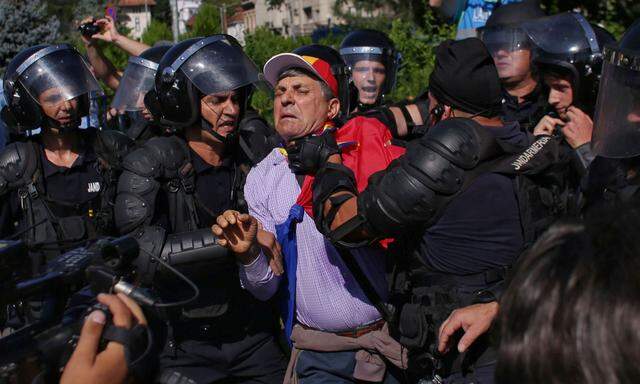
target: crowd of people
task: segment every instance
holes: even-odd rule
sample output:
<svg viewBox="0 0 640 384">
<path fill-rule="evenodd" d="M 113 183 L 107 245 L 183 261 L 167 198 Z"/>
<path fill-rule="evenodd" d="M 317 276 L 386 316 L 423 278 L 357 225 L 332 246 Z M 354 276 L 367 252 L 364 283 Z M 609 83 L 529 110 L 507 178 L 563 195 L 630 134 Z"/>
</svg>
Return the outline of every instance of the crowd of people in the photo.
<svg viewBox="0 0 640 384">
<path fill-rule="evenodd" d="M 506 3 L 494 9 L 476 36 L 444 41 L 435 50 L 434 69 L 422 96 L 395 104 L 386 97 L 394 88 L 403 55 L 383 32 L 371 30 L 350 31 L 338 49 L 314 43 L 270 57 L 261 71 L 232 36 L 221 34 L 148 47 L 118 33 L 111 18 L 83 21 L 98 27 L 98 34 L 83 36 L 87 57 L 65 43 L 24 48 L 8 65 L 2 83 L 6 103 L 0 117 L 11 130 L 11 140 L 0 154 L 0 237 L 21 240 L 26 246 L 27 276 L 39 276 L 63 253 L 107 237 L 134 239 L 138 254 L 126 264 L 102 266 L 118 276 L 102 294 L 88 275 L 87 288 L 42 292 L 6 305 L 5 335 L 35 323 L 87 315 L 74 351 L 55 380 L 65 383 L 295 383 L 627 383 L 639 381 L 640 257 L 637 166 L 640 153 L 640 20 L 632 25 L 618 42 L 611 33 L 575 12 L 547 15 L 534 3 Z M 273 90 L 273 128 L 252 109 L 249 101 L 256 88 Z M 132 56 L 122 72 L 102 54 L 98 40 L 112 42 Z M 97 116 L 94 95 L 102 93 L 98 79 L 115 91 L 107 116 Z M 83 119 L 101 126 L 79 129 Z"/>
</svg>

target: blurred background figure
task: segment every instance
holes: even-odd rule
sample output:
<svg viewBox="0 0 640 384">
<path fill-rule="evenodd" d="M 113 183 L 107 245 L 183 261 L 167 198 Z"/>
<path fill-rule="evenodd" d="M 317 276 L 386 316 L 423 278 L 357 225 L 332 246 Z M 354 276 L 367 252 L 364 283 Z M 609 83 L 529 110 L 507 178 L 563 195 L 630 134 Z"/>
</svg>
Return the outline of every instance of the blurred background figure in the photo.
<svg viewBox="0 0 640 384">
<path fill-rule="evenodd" d="M 461 39 L 477 36 L 477 30 L 485 25 L 494 11 L 505 5 L 523 2 L 523 0 L 428 0 L 429 6 L 436 8 L 441 8 L 443 14 L 457 22 L 457 30 L 456 39 Z M 537 0 L 524 0 L 525 3 L 539 4 Z"/>
<path fill-rule="evenodd" d="M 340 53 L 350 70 L 354 88 L 351 106 L 354 111 L 361 112 L 384 103 L 385 95 L 390 93 L 395 87 L 397 72 L 401 62 L 401 55 L 395 48 L 393 43 L 385 33 L 374 30 L 359 30 L 349 33 L 343 40 L 340 47 Z"/>
</svg>

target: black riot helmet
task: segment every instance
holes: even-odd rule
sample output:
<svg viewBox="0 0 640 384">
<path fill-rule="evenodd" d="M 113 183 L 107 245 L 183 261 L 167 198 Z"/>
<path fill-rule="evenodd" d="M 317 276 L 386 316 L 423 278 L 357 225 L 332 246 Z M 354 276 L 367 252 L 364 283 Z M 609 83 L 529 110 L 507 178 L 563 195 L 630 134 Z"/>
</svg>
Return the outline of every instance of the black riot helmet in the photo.
<svg viewBox="0 0 640 384">
<path fill-rule="evenodd" d="M 522 26 L 525 22 L 537 19 L 545 16 L 545 14 L 536 3 L 529 2 L 507 4 L 494 9 L 485 26 L 478 29 L 479 37 L 483 42 L 494 59 L 500 77 L 503 81 L 524 76 L 523 67 L 519 62 L 521 57 L 521 51 L 529 52 L 528 61 L 526 66 L 526 72 L 530 73 L 535 70 L 531 65 L 537 52 L 526 31 Z"/>
<path fill-rule="evenodd" d="M 336 50 L 328 46 L 317 44 L 313 44 L 300 47 L 294 50 L 292 53 L 302 56 L 307 56 L 321 59 L 322 60 L 329 64 L 332 73 L 337 81 L 338 89 L 338 94 L 333 96 L 338 98 L 341 106 L 340 109 L 341 112 L 340 117 L 346 118 L 349 114 L 350 110 L 349 93 L 349 86 L 350 72 L 345 62 Z"/>
<path fill-rule="evenodd" d="M 6 105 L 2 110 L 2 118 L 16 134 L 21 134 L 44 125 L 51 125 L 63 130 L 77 129 L 81 118 L 89 114 L 89 93 L 102 94 L 102 90 L 83 57 L 71 46 L 67 44 L 57 44 L 55 45 L 40 45 L 27 48 L 18 53 L 8 65 L 3 80 L 3 87 Z M 76 99 L 79 104 L 69 117 L 70 121 L 62 124 L 45 114 L 43 108 L 54 107 L 60 103 L 67 102 Z"/>
<path fill-rule="evenodd" d="M 377 97 L 373 104 L 379 104 L 385 95 L 389 93 L 394 89 L 396 82 L 397 74 L 401 61 L 401 55 L 396 49 L 390 38 L 384 33 L 379 31 L 367 29 L 353 31 L 348 34 L 341 43 L 340 50 L 341 55 L 351 71 L 353 80 L 360 92 L 364 92 L 360 89 L 370 87 L 371 93 L 378 91 Z M 375 89 L 375 85 L 367 85 L 374 81 L 370 76 L 372 69 L 358 64 L 363 61 L 371 61 L 381 63 L 384 67 L 385 79 L 380 89 Z"/>
<path fill-rule="evenodd" d="M 599 156 L 611 158 L 629 158 L 640 156 L 640 19 L 635 21 L 623 36 L 618 45 L 605 46 L 603 53 L 603 68 L 594 119 L 594 129 L 592 139 L 592 148 L 594 153 Z"/>
<path fill-rule="evenodd" d="M 598 89 L 599 79 L 602 67 L 602 46 L 615 42 L 615 38 L 603 28 L 591 25 L 583 16 L 577 13 L 568 12 L 525 23 L 523 26 L 538 49 L 535 62 L 541 73 L 554 73 L 568 76 L 572 84 L 574 97 L 573 104 L 589 114 L 593 112 L 595 105 Z"/>
<path fill-rule="evenodd" d="M 144 101 L 143 99 L 147 92 L 153 88 L 157 69 L 160 62 L 165 53 L 171 48 L 170 44 L 150 48 L 141 53 L 140 56 L 130 57 L 127 66 L 121 79 L 120 84 L 114 96 L 111 107 L 116 109 L 119 113 L 128 112 L 136 112 L 144 109 Z"/>
<path fill-rule="evenodd" d="M 185 40 L 176 44 L 166 52 L 159 64 L 155 78 L 155 87 L 145 96 L 145 104 L 156 120 L 176 128 L 188 127 L 200 122 L 218 138 L 223 140 L 201 119 L 200 106 L 202 97 L 211 94 L 235 90 L 242 90 L 241 108 L 245 107 L 253 84 L 259 82 L 259 70 L 243 51 L 236 39 L 228 35 L 219 34 L 202 38 L 194 38 Z"/>
</svg>

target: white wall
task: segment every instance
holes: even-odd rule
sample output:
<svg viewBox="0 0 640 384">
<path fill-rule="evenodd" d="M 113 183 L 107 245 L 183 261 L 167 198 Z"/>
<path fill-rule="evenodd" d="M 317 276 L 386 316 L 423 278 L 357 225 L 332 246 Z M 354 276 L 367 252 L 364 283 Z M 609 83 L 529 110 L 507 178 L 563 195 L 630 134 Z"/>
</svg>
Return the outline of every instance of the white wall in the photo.
<svg viewBox="0 0 640 384">
<path fill-rule="evenodd" d="M 140 39 L 145 30 L 151 21 L 151 12 L 144 12 L 144 7 L 132 7 L 121 10 L 127 16 L 129 20 L 125 24 L 130 30 L 130 37 L 134 39 Z"/>
</svg>

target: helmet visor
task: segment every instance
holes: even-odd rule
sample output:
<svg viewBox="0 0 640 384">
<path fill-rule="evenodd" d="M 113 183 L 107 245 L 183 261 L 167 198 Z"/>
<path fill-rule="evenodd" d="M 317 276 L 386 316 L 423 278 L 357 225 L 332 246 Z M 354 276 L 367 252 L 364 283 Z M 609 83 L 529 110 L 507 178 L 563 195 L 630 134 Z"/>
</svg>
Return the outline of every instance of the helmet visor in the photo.
<svg viewBox="0 0 640 384">
<path fill-rule="evenodd" d="M 51 104 L 67 101 L 92 92 L 103 94 L 100 86 L 82 57 L 75 50 L 68 48 L 56 49 L 49 53 L 43 52 L 43 56 L 39 57 L 32 63 L 24 63 L 29 66 L 19 74 L 19 80 L 33 99 L 41 105 L 46 103 Z"/>
<path fill-rule="evenodd" d="M 232 43 L 225 39 L 218 39 L 205 45 L 190 56 L 180 67 L 183 72 L 202 94 L 206 95 L 234 90 L 259 81 L 259 72 L 257 67 L 247 56 L 239 45 Z"/>
<path fill-rule="evenodd" d="M 384 51 L 378 47 L 348 47 L 340 49 L 340 53 L 351 72 L 351 78 L 358 90 L 361 102 L 367 101 L 372 102 L 377 99 L 382 94 L 390 93 L 395 85 L 395 81 L 399 62 L 399 55 L 394 56 L 388 51 Z"/>
<path fill-rule="evenodd" d="M 137 57 L 129 59 L 129 63 L 120 81 L 120 84 L 114 96 L 111 107 L 117 109 L 121 113 L 127 111 L 140 111 L 144 109 L 144 97 L 149 90 L 153 88 L 155 76 L 158 65 L 150 61 Z"/>
<path fill-rule="evenodd" d="M 530 65 L 533 57 L 531 40 L 523 29 L 509 26 L 500 26 L 483 28 L 480 32 L 480 37 L 489 52 L 493 58 L 500 78 L 503 79 L 522 75 L 530 71 Z"/>
<path fill-rule="evenodd" d="M 564 13 L 557 15 L 551 16 L 538 19 L 524 23 L 523 27 L 527 32 L 530 37 L 532 42 L 540 49 L 550 54 L 577 54 L 583 52 L 599 53 L 598 44 L 595 33 L 584 17 L 575 13 Z"/>
</svg>

